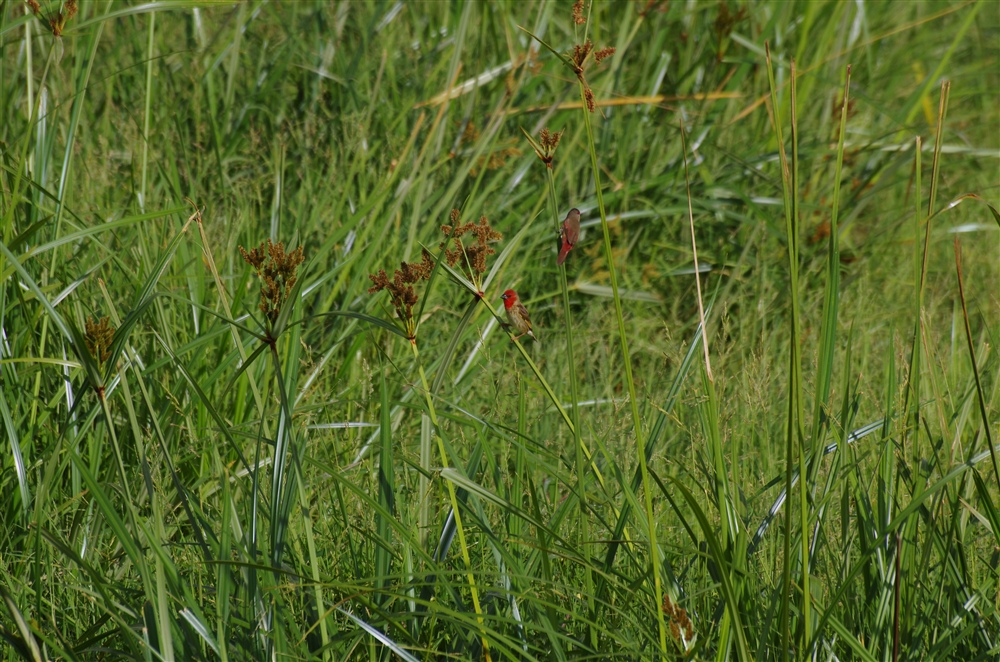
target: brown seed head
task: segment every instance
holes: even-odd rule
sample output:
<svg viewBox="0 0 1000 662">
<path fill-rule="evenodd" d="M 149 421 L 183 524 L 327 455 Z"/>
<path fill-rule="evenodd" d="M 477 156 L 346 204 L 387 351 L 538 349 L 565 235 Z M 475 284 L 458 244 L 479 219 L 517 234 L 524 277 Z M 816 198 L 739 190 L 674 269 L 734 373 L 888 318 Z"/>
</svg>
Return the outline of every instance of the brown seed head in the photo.
<svg viewBox="0 0 1000 662">
<path fill-rule="evenodd" d="M 112 343 L 115 330 L 109 323 L 109 317 L 105 316 L 96 321 L 89 317 L 85 320 L 85 342 L 88 349 L 91 354 L 97 361 L 99 366 L 104 364 L 110 357 L 110 347 Z"/>
<path fill-rule="evenodd" d="M 474 282 L 478 283 L 482 274 L 487 271 L 487 257 L 496 253 L 491 244 L 502 239 L 502 234 L 492 228 L 487 217 L 482 215 L 478 223 L 471 222 L 462 224 L 456 210 L 452 210 L 451 219 L 454 226 L 442 226 L 442 231 L 445 235 L 446 239 L 440 243 L 439 247 L 444 253 L 446 262 L 453 267 L 460 263 L 467 276 Z M 475 240 L 467 245 L 460 238 L 466 234 L 471 234 Z"/>
<path fill-rule="evenodd" d="M 583 14 L 584 8 L 584 0 L 576 0 L 572 9 L 572 17 L 575 24 L 580 25 L 584 24 L 587 21 Z"/>
<path fill-rule="evenodd" d="M 541 146 L 546 149 L 552 152 L 556 149 L 563 133 L 564 132 L 552 132 L 547 128 L 543 128 L 540 133 L 539 140 Z"/>
<path fill-rule="evenodd" d="M 67 0 L 62 10 L 50 16 L 49 21 L 50 28 L 54 36 L 58 37 L 61 36 L 67 22 L 76 14 L 78 9 L 76 0 Z"/>
<path fill-rule="evenodd" d="M 395 270 L 392 280 L 390 281 L 385 271 L 381 270 L 368 276 L 374 284 L 368 291 L 371 295 L 383 290 L 389 291 L 391 302 L 398 316 L 406 324 L 408 332 L 413 333 L 413 319 L 412 308 L 419 300 L 413 285 L 421 280 L 429 279 L 434 266 L 433 258 L 427 250 L 423 248 L 421 261 L 412 263 L 401 262 L 400 269 Z"/>
<path fill-rule="evenodd" d="M 540 151 L 536 149 L 536 153 L 546 166 L 551 169 L 555 151 L 562 136 L 562 132 L 552 132 L 547 128 L 543 128 L 539 135 L 539 143 Z"/>
<path fill-rule="evenodd" d="M 286 253 L 283 242 L 273 243 L 269 238 L 257 247 L 248 251 L 241 246 L 238 247 L 244 261 L 253 267 L 261 283 L 259 308 L 272 323 L 276 321 L 283 305 L 291 293 L 297 280 L 297 269 L 304 259 L 303 248 L 300 246 L 290 253 Z"/>
<path fill-rule="evenodd" d="M 574 51 L 571 60 L 578 75 L 582 74 L 584 68 L 583 65 L 593 48 L 593 43 L 589 40 L 583 45 L 574 45 Z"/>
<path fill-rule="evenodd" d="M 683 646 L 685 646 L 685 642 L 692 642 L 695 633 L 693 624 L 688 615 L 685 609 L 673 602 L 668 594 L 664 594 L 661 608 L 665 615 L 669 620 L 671 632 L 675 640 Z"/>
<path fill-rule="evenodd" d="M 599 50 L 595 53 L 595 61 L 598 63 L 614 54 L 616 51 L 615 47 L 607 47 Z"/>
</svg>

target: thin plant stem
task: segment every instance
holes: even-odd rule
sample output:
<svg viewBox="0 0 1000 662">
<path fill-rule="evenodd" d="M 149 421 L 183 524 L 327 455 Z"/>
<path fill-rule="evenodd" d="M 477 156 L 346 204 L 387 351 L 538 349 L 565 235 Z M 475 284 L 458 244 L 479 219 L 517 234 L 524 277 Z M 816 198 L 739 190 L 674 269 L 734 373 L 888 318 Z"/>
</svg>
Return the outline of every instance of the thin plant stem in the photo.
<svg viewBox="0 0 1000 662">
<path fill-rule="evenodd" d="M 790 344 L 788 357 L 790 382 L 790 391 L 787 398 L 785 492 L 789 499 L 785 512 L 785 532 L 783 548 L 783 562 L 780 627 L 782 634 L 782 657 L 787 658 L 790 651 L 790 616 L 788 594 L 791 588 L 792 494 L 795 452 L 797 447 L 800 466 L 804 467 L 804 441 L 800 370 L 798 278 L 798 202 L 797 149 L 795 63 L 791 63 L 791 108 L 792 158 L 790 167 L 784 146 L 772 61 L 769 45 L 765 41 L 765 49 L 770 93 L 772 121 L 780 159 L 789 271 L 790 307 Z M 809 632 L 810 606 L 808 548 L 806 500 L 807 488 L 803 479 L 799 492 L 802 511 L 800 522 L 803 549 L 802 596 L 802 617 L 806 626 L 801 630 L 807 643 L 811 638 Z"/>
<path fill-rule="evenodd" d="M 581 545 L 585 557 L 589 559 L 586 547 L 590 537 L 589 533 L 588 510 L 585 482 L 587 471 L 587 464 L 584 457 L 579 408 L 579 390 L 575 359 L 573 325 L 565 262 L 558 265 L 567 353 L 567 360 L 571 397 L 570 407 L 574 433 L 578 492 L 580 501 L 579 518 Z M 596 612 L 593 573 L 590 563 L 586 563 L 584 567 L 587 592 L 588 624 L 591 645 L 595 650 L 599 650 L 599 640 L 596 625 Z M 558 233 L 561 226 L 553 173 L 550 163 L 545 169 L 548 194 L 555 227 Z"/>
<path fill-rule="evenodd" d="M 155 35 L 155 24 L 156 12 L 150 12 L 149 17 L 147 52 L 146 87 L 143 132 L 141 182 L 139 198 L 140 209 L 145 212 L 146 204 L 149 145 L 149 140 L 152 94 L 153 70 L 154 61 L 153 56 L 155 45 L 154 39 Z"/>
<path fill-rule="evenodd" d="M 703 330 L 702 337 L 703 351 L 706 373 L 709 382 L 715 383 L 711 368 L 709 349 L 705 323 L 705 315 L 700 282 L 700 273 L 697 250 L 697 246 L 693 214 L 693 209 L 687 158 L 687 149 L 683 117 L 680 117 L 680 132 L 687 198 L 687 204 L 689 216 L 689 226 L 691 238 L 693 263 L 700 325 Z"/>
<path fill-rule="evenodd" d="M 799 169 L 797 113 L 797 74 L 795 59 L 790 62 L 790 113 L 792 148 L 791 175 L 791 193 L 792 203 L 791 214 L 787 217 L 788 227 L 791 316 L 791 334 L 790 371 L 792 382 L 792 397 L 790 404 L 794 403 L 794 430 L 798 445 L 798 459 L 801 470 L 806 468 L 806 454 L 804 428 L 804 411 L 801 382 L 800 313 L 799 296 Z M 799 517 L 801 553 L 802 620 L 802 646 L 806 645 L 811 639 L 811 602 L 808 523 L 809 519 L 808 492 L 808 482 L 803 475 L 799 482 Z M 790 429 L 793 423 L 789 420 Z"/>
<path fill-rule="evenodd" d="M 461 553 L 466 569 L 466 574 L 470 589 L 477 620 L 480 627 L 480 633 L 486 660 L 490 660 L 489 646 L 486 633 L 477 584 L 473 572 L 456 491 L 453 482 L 449 480 L 444 480 L 455 519 L 456 529 L 459 540 Z M 436 441 L 439 451 L 442 469 L 449 469 L 449 464 L 446 449 L 439 431 L 438 421 L 429 383 L 421 362 L 417 345 L 415 339 L 411 339 L 409 343 L 417 366 L 429 414 L 433 428 L 432 434 Z"/>
<path fill-rule="evenodd" d="M 656 525 L 652 504 L 652 492 L 646 463 L 645 444 L 632 372 L 628 342 L 624 321 L 621 299 L 619 292 L 609 229 L 603 198 L 596 148 L 591 120 L 589 111 L 584 107 L 583 112 L 604 242 L 605 255 L 608 265 L 614 303 L 626 383 L 629 395 L 638 460 L 641 472 L 648 529 L 649 550 L 654 584 L 655 608 L 658 623 L 660 652 L 662 657 L 667 658 L 666 624 L 660 605 L 662 598 L 662 585 L 660 572 Z M 581 101 L 585 101 L 585 87 L 581 81 L 580 86 Z"/>
<path fill-rule="evenodd" d="M 528 354 L 523 345 L 517 340 L 512 332 L 508 331 L 508 335 L 522 356 L 526 361 L 551 402 L 556 409 L 567 426 L 576 438 L 576 427 L 570 417 L 560 403 L 551 387 L 542 375 L 538 367 Z M 579 444 L 602 488 L 606 488 L 606 484 L 602 473 L 593 458 L 591 451 L 580 438 Z M 480 299 L 494 317 L 502 324 L 504 323 L 499 313 L 489 302 L 485 296 Z"/>
<path fill-rule="evenodd" d="M 976 389 L 977 399 L 988 449 L 995 478 L 1000 487 L 1000 467 L 997 460 L 993 439 L 990 430 L 990 423 L 984 396 L 984 391 L 976 359 L 975 347 L 972 335 L 967 308 L 962 270 L 961 248 L 958 236 L 954 240 L 954 245 L 956 264 L 956 270 L 965 332 Z"/>
</svg>

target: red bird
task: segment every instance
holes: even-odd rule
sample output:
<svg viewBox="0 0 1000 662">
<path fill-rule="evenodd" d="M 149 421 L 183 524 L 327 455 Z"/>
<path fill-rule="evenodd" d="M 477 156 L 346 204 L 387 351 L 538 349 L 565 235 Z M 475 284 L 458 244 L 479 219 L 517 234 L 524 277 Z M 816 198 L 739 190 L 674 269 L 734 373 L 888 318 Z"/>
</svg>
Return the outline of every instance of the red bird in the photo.
<svg viewBox="0 0 1000 662">
<path fill-rule="evenodd" d="M 513 289 L 508 289 L 503 294 L 501 298 L 503 299 L 507 318 L 510 323 L 504 326 L 513 327 L 518 334 L 513 340 L 517 340 L 525 335 L 527 335 L 537 342 L 537 338 L 532 331 L 532 324 L 526 308 L 519 300 L 517 293 Z"/>
<path fill-rule="evenodd" d="M 573 246 L 578 242 L 580 227 L 580 213 L 578 209 L 572 208 L 568 213 L 562 224 L 561 235 L 561 248 L 557 260 L 557 265 L 562 265 Z"/>
</svg>

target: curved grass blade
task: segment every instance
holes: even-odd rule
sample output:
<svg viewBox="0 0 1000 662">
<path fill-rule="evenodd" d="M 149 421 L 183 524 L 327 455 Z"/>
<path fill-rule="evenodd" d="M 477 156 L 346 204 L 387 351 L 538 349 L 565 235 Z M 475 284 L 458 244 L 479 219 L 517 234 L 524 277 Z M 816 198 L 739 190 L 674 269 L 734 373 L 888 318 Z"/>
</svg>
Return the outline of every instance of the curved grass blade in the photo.
<svg viewBox="0 0 1000 662">
<path fill-rule="evenodd" d="M 508 513 L 513 514 L 537 527 L 544 529 L 548 535 L 556 537 L 554 533 L 548 529 L 546 525 L 504 498 L 490 491 L 478 483 L 468 478 L 452 468 L 446 468 L 441 471 L 441 476 L 450 481 L 463 490 L 501 508 Z"/>
<path fill-rule="evenodd" d="M 43 660 L 39 646 L 27 622 L 14 601 L 2 584 L 0 586 L 0 595 L 3 599 L 8 611 L 13 619 L 23 642 L 22 651 L 30 654 L 30 659 L 34 662 L 42 662 Z"/>
<path fill-rule="evenodd" d="M 247 358 L 243 360 L 238 368 L 229 381 L 224 392 L 230 392 L 232 388 L 240 376 L 252 365 L 253 365 L 258 357 L 269 348 L 269 345 L 262 341 Z"/>
<path fill-rule="evenodd" d="M 689 344 L 687 352 L 668 391 L 665 403 L 651 430 L 646 447 L 647 461 L 651 459 L 661 432 L 679 396 L 680 390 L 685 381 L 698 349 L 703 330 L 700 322 Z M 610 575 L 617 553 L 623 540 L 624 530 L 634 505 L 629 499 L 623 505 L 605 555 L 604 566 L 604 575 Z M 631 485 L 631 494 L 637 492 L 641 485 L 641 473 L 638 467 L 634 473 Z M 602 576 L 597 579 L 597 596 L 602 598 L 607 586 L 607 579 Z M 710 317 L 714 301 L 714 295 L 705 312 L 706 320 Z"/>
<path fill-rule="evenodd" d="M 2 388 L 0 388 L 0 418 L 6 431 L 10 446 L 21 499 L 21 512 L 26 518 L 30 509 L 31 499 L 26 467 L 21 451 L 19 438 Z"/>
<path fill-rule="evenodd" d="M 144 556 L 140 551 L 139 542 L 132 537 L 125 524 L 118 514 L 107 494 L 91 471 L 89 466 L 74 450 L 70 456 L 73 463 L 79 471 L 92 497 L 111 528 L 126 554 L 142 574 L 146 573 Z"/>
<path fill-rule="evenodd" d="M 984 391 L 976 358 L 976 353 L 969 318 L 966 301 L 962 269 L 961 246 L 957 235 L 954 241 L 954 246 L 956 262 L 956 270 L 967 346 L 974 378 L 975 388 L 988 450 L 990 451 L 991 463 L 998 486 L 1000 486 L 1000 470 L 994 448 L 993 439 L 990 429 L 990 421 L 988 416 Z"/>
<path fill-rule="evenodd" d="M 983 505 L 982 508 L 985 512 L 985 516 L 980 520 L 984 519 L 989 526 L 993 535 L 994 545 L 1000 549 L 1000 511 L 994 501 L 994 496 L 990 491 L 985 482 L 976 470 L 972 472 L 977 492 Z"/>
<path fill-rule="evenodd" d="M 171 10 L 192 9 L 202 7 L 222 6 L 231 7 L 232 3 L 221 0 L 158 0 L 128 7 L 101 15 L 101 16 L 82 20 L 63 32 L 67 36 L 75 33 L 90 25 L 122 17 L 147 13 Z"/>
<path fill-rule="evenodd" d="M 478 299 L 473 299 L 468 304 L 462 318 L 459 321 L 444 352 L 431 387 L 432 394 L 438 393 L 446 375 L 447 370 L 453 359 L 463 336 L 478 305 Z"/>
<path fill-rule="evenodd" d="M 480 293 L 473 283 L 467 279 L 464 275 L 459 272 L 438 257 L 436 257 L 435 261 L 444 268 L 451 277 L 460 285 L 468 290 L 474 295 L 479 297 Z"/>
<path fill-rule="evenodd" d="M 310 318 L 333 317 L 346 317 L 360 320 L 374 325 L 389 331 L 403 338 L 407 338 L 406 332 L 396 325 L 376 317 L 362 313 L 347 311 L 331 311 L 310 316 Z"/>
<path fill-rule="evenodd" d="M 182 238 L 186 236 L 186 231 L 193 218 L 192 216 L 182 227 L 180 231 L 176 233 L 167 248 L 160 256 L 153 268 L 142 288 L 137 292 L 134 306 L 115 333 L 109 350 L 110 354 L 106 364 L 106 378 L 116 369 L 117 360 L 123 349 L 137 321 L 156 297 L 155 290 L 159 281 L 177 250 Z"/>
<path fill-rule="evenodd" d="M 184 211 L 184 206 L 169 209 L 156 211 L 99 224 L 74 232 L 67 234 L 33 248 L 29 251 L 33 257 L 40 254 L 67 244 L 70 244 L 94 235 L 128 226 L 145 221 L 169 216 Z M 20 243 L 20 236 L 17 242 Z"/>
<path fill-rule="evenodd" d="M 256 474 L 249 463 L 233 437 L 228 425 L 217 409 L 209 399 L 207 395 L 182 363 L 177 358 L 168 345 L 159 334 L 154 332 L 156 338 L 173 363 L 201 401 L 207 412 L 217 424 L 219 430 L 230 444 L 240 461 L 245 471 L 249 474 Z"/>
<path fill-rule="evenodd" d="M 704 535 L 712 557 L 718 568 L 728 568 L 732 563 L 727 560 L 725 553 L 714 533 L 713 528 L 706 515 L 700 506 L 697 499 L 677 477 L 673 476 L 665 477 L 681 492 L 688 506 L 694 514 Z M 737 658 L 742 661 L 753 661 L 746 639 L 745 632 L 740 613 L 738 600 L 730 580 L 729 573 L 721 570 L 718 577 L 723 594 L 736 636 L 736 646 Z M 662 490 L 664 486 L 657 476 L 656 481 Z M 655 476 L 654 472 L 650 469 L 650 474 Z M 700 541 L 692 540 L 696 545 Z M 678 516 L 683 518 L 682 514 L 678 512 Z"/>
<path fill-rule="evenodd" d="M 2 241 L 0 241 L 0 253 L 8 260 L 25 285 L 43 307 L 52 321 L 68 341 L 74 352 L 78 357 L 91 384 L 97 386 L 102 384 L 102 379 L 99 367 L 87 348 L 83 336 L 75 326 L 60 315 L 19 261 Z"/>
<path fill-rule="evenodd" d="M 786 489 L 782 488 L 757 530 L 747 550 L 747 557 L 752 556 L 756 551 L 770 525 L 781 510 L 787 496 Z M 852 431 L 845 439 L 845 445 L 850 445 L 874 432 L 879 431 L 885 425 L 886 419 L 880 419 Z M 786 476 L 782 474 L 773 479 L 763 487 L 761 491 L 767 490 L 784 480 Z M 840 443 L 834 442 L 826 446 L 823 450 L 824 456 L 837 451 L 840 447 Z M 796 485 L 799 479 L 800 467 L 795 467 L 792 479 L 792 487 Z"/>
<path fill-rule="evenodd" d="M 179 614 L 195 631 L 216 655 L 220 654 L 218 645 L 208 628 L 191 610 L 185 607 L 180 610 Z"/>
<path fill-rule="evenodd" d="M 336 610 L 345 615 L 374 638 L 380 642 L 401 658 L 407 662 L 420 662 L 419 660 L 386 635 L 366 622 L 357 617 L 352 613 L 340 607 L 336 607 Z"/>
</svg>

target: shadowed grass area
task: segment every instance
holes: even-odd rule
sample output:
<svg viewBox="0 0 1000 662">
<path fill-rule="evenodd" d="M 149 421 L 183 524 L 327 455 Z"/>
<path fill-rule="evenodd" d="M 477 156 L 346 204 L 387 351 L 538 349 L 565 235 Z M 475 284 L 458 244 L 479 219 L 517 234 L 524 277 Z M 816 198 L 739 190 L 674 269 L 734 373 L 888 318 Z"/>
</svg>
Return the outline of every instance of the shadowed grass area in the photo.
<svg viewBox="0 0 1000 662">
<path fill-rule="evenodd" d="M 991 2 L 839 3 L 472 3 L 68 2 L 0 2 L 0 631 L 9 659 L 626 660 L 670 659 L 993 660 L 1000 652 L 1000 469 L 998 465 L 1000 293 L 1000 14 Z M 499 294 L 513 288 L 528 310 L 537 342 L 506 327 Z M 581 233 L 563 265 L 556 264 L 562 218 L 579 208 Z"/>
</svg>

